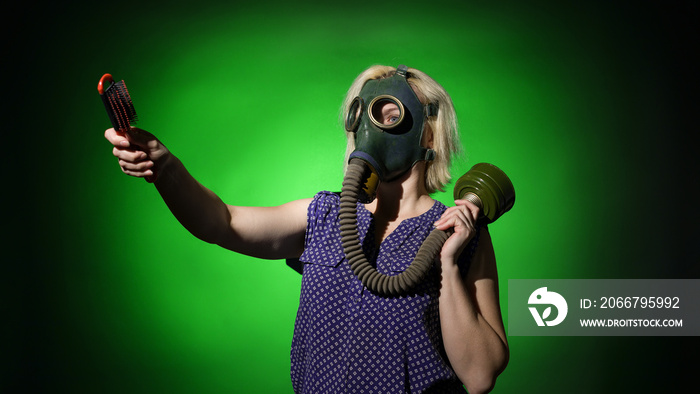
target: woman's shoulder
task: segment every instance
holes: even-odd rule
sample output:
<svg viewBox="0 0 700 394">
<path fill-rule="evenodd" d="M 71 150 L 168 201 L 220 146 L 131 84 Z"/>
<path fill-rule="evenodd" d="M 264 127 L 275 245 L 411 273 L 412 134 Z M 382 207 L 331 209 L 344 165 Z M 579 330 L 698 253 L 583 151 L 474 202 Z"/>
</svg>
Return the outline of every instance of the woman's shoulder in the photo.
<svg viewBox="0 0 700 394">
<path fill-rule="evenodd" d="M 310 204 L 325 205 L 339 205 L 340 199 L 340 192 L 321 191 L 316 193 L 312 199 Z"/>
<path fill-rule="evenodd" d="M 313 199 L 326 199 L 335 200 L 339 201 L 340 197 L 340 192 L 333 192 L 324 190 L 317 192 Z"/>
<path fill-rule="evenodd" d="M 326 217 L 330 214 L 338 211 L 340 203 L 340 194 L 338 193 L 327 191 L 319 191 L 312 199 L 308 206 L 308 213 L 309 217 Z"/>
</svg>

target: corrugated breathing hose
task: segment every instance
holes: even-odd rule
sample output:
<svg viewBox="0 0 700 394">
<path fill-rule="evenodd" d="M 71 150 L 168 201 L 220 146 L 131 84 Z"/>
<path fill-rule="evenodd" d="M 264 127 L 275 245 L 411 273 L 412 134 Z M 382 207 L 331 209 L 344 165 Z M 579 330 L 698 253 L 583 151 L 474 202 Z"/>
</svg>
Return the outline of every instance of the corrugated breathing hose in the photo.
<svg viewBox="0 0 700 394">
<path fill-rule="evenodd" d="M 357 230 L 357 203 L 363 192 L 363 186 L 371 174 L 371 168 L 361 159 L 353 159 L 349 162 L 340 197 L 340 232 L 342 244 L 351 269 L 358 278 L 370 291 L 383 296 L 396 296 L 403 295 L 411 291 L 425 276 L 445 242 L 452 233 L 436 229 L 431 232 L 420 248 L 414 260 L 404 272 L 393 276 L 382 274 L 369 262 L 364 254 Z"/>
</svg>

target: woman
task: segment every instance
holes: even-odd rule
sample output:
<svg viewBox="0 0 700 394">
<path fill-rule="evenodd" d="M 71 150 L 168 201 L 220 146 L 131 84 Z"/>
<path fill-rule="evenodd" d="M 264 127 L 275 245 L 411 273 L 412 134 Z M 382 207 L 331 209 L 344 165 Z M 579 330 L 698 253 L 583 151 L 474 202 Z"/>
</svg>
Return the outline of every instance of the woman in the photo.
<svg viewBox="0 0 700 394">
<path fill-rule="evenodd" d="M 415 69 L 373 66 L 356 78 L 343 105 L 348 140 L 347 158 L 362 161 L 381 180 L 364 201 L 357 201 L 357 230 L 363 252 L 381 274 L 395 275 L 406 269 L 426 235 L 434 228 L 454 231 L 443 245 L 430 272 L 421 283 L 399 296 L 385 296 L 368 287 L 351 272 L 344 252 L 339 227 L 340 196 L 323 191 L 311 199 L 293 201 L 277 207 L 242 207 L 225 204 L 218 196 L 197 182 L 180 162 L 156 137 L 135 127 L 124 136 L 109 128 L 105 134 L 124 173 L 138 177 L 156 177 L 154 184 L 175 216 L 194 236 L 236 252 L 265 259 L 300 258 L 304 265 L 299 311 L 297 315 L 291 353 L 292 379 L 295 392 L 320 393 L 363 392 L 463 392 L 462 383 L 470 393 L 489 392 L 507 363 L 509 353 L 499 305 L 496 263 L 488 229 L 478 224 L 479 209 L 469 201 L 459 200 L 449 209 L 429 196 L 449 182 L 450 157 L 458 148 L 454 106 L 444 89 L 427 75 Z"/>
</svg>

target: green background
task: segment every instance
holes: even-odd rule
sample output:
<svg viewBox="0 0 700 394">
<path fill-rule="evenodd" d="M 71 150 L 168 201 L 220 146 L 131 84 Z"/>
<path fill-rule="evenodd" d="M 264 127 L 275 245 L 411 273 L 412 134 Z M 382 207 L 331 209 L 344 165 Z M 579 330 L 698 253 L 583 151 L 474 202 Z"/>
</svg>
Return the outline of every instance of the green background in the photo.
<svg viewBox="0 0 700 394">
<path fill-rule="evenodd" d="M 4 362 L 0 384 L 20 391 L 81 392 L 289 393 L 289 351 L 301 277 L 280 261 L 261 261 L 232 253 L 194 239 L 170 214 L 151 184 L 122 175 L 102 132 L 110 125 L 95 87 L 104 72 L 126 81 L 140 118 L 138 125 L 158 135 L 200 181 L 233 205 L 274 205 L 341 187 L 344 137 L 337 117 L 344 94 L 355 76 L 372 64 L 406 64 L 429 73 L 449 91 L 457 108 L 465 154 L 453 167 L 456 177 L 481 160 L 494 163 L 509 174 L 518 192 L 514 209 L 491 227 L 498 259 L 503 315 L 507 316 L 507 279 L 545 278 L 698 278 L 697 146 L 690 143 L 697 131 L 695 94 L 698 7 L 693 3 L 623 6 L 601 1 L 575 5 L 552 1 L 494 3 L 437 0 L 378 3 L 346 2 L 126 2 L 4 7 L 3 116 L 5 123 L 3 165 L 5 170 L 2 296 Z M 496 384 L 496 393 L 671 392 L 690 380 L 698 338 L 511 337 L 511 362 Z M 449 204 L 452 187 L 435 198 Z"/>
</svg>

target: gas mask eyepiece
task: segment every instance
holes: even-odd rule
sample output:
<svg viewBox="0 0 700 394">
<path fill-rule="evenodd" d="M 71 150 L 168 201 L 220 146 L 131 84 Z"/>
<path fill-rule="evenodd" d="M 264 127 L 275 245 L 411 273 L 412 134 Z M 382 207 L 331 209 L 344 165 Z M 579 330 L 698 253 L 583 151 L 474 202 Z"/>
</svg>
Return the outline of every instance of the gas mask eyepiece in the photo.
<svg viewBox="0 0 700 394">
<path fill-rule="evenodd" d="M 356 132 L 359 125 L 363 110 L 364 102 L 361 97 L 358 96 L 354 98 L 349 107 L 347 116 L 345 122 L 345 127 L 346 131 L 351 132 Z"/>
</svg>

